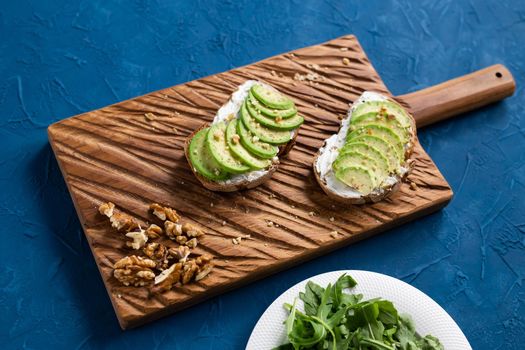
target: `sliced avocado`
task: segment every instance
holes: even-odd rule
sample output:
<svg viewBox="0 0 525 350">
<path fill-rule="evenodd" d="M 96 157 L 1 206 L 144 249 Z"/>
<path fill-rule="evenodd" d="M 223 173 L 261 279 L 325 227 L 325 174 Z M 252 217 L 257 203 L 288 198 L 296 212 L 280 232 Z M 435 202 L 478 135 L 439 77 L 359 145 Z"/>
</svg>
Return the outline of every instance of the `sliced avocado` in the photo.
<svg viewBox="0 0 525 350">
<path fill-rule="evenodd" d="M 256 121 L 248 112 L 246 106 L 247 102 L 245 101 L 241 108 L 241 119 L 245 127 L 252 133 L 261 141 L 266 142 L 272 144 L 285 144 L 291 140 L 291 135 L 290 131 L 273 130 L 263 126 Z"/>
<path fill-rule="evenodd" d="M 388 143 L 382 139 L 378 137 L 365 134 L 355 138 L 350 142 L 348 142 L 340 151 L 340 155 L 348 151 L 351 151 L 356 143 L 364 143 L 376 149 L 387 159 L 388 163 L 388 167 L 389 173 L 395 172 L 399 167 L 401 163 L 397 153 L 393 146 Z"/>
<path fill-rule="evenodd" d="M 210 128 L 205 128 L 195 134 L 190 142 L 188 151 L 189 153 L 190 162 L 195 171 L 201 175 L 211 180 L 223 180 L 229 177 L 229 174 L 222 169 L 208 150 L 205 144 L 206 136 Z"/>
<path fill-rule="evenodd" d="M 350 166 L 338 169 L 335 173 L 336 178 L 347 185 L 351 187 L 364 194 L 370 193 L 376 186 L 374 175 L 368 169 L 358 166 Z"/>
<path fill-rule="evenodd" d="M 272 158 L 277 155 L 278 151 L 278 147 L 265 142 L 263 142 L 254 138 L 255 137 L 245 126 L 240 118 L 237 124 L 237 131 L 240 137 L 241 144 L 252 153 L 262 158 L 267 159 Z"/>
<path fill-rule="evenodd" d="M 357 118 L 361 115 L 366 114 L 373 112 L 389 115 L 393 115 L 395 119 L 397 119 L 401 126 L 408 129 L 412 125 L 410 116 L 407 113 L 400 105 L 391 101 L 370 101 L 364 103 L 360 105 L 354 110 L 352 114 L 352 118 Z"/>
<path fill-rule="evenodd" d="M 277 118 L 272 118 L 268 117 L 257 111 L 248 99 L 246 102 L 246 106 L 249 113 L 256 121 L 262 125 L 273 129 L 282 130 L 292 130 L 300 126 L 304 122 L 304 118 L 297 114 L 292 117 L 287 119 Z"/>
<path fill-rule="evenodd" d="M 335 173 L 339 169 L 345 168 L 353 166 L 361 167 L 370 171 L 374 178 L 375 183 L 381 182 L 382 178 L 379 177 L 378 170 L 379 167 L 375 160 L 359 152 L 355 151 L 349 151 L 337 157 L 332 166 Z"/>
<path fill-rule="evenodd" d="M 404 145 L 399 137 L 389 128 L 381 125 L 375 124 L 368 124 L 357 129 L 351 132 L 347 135 L 346 140 L 348 142 L 357 137 L 363 135 L 367 135 L 376 136 L 384 140 L 393 146 L 398 154 L 398 158 L 402 161 L 404 160 Z"/>
<path fill-rule="evenodd" d="M 389 174 L 395 170 L 390 168 L 390 163 L 388 160 L 376 147 L 372 146 L 365 142 L 353 142 L 343 149 L 341 149 L 337 158 L 334 163 L 334 167 L 339 158 L 342 158 L 345 154 L 350 153 L 360 153 L 374 160 L 376 164 L 377 168 L 375 171 L 378 179 L 382 179 L 386 178 Z M 392 152 L 395 157 L 395 153 L 392 149 Z M 394 161 L 397 162 L 397 159 L 394 158 Z"/>
<path fill-rule="evenodd" d="M 240 137 L 237 133 L 237 123 L 241 122 L 237 119 L 232 119 L 229 123 L 226 129 L 226 137 L 227 143 L 231 152 L 246 164 L 254 169 L 262 169 L 267 167 L 271 165 L 271 161 L 267 159 L 264 159 L 257 157 L 251 153 L 242 145 L 240 141 Z"/>
<path fill-rule="evenodd" d="M 284 119 L 292 117 L 297 114 L 297 108 L 294 106 L 291 108 L 283 110 L 268 108 L 256 99 L 250 91 L 249 93 L 249 101 L 257 111 L 261 112 L 264 115 L 271 118 L 275 118 L 279 117 Z"/>
<path fill-rule="evenodd" d="M 381 113 L 372 112 L 360 115 L 356 118 L 352 118 L 351 122 L 351 128 L 355 129 L 369 124 L 375 124 L 384 126 L 390 128 L 401 140 L 404 145 L 410 141 L 411 135 L 409 128 L 403 128 L 396 118 L 388 117 L 392 115 L 381 114 Z"/>
<path fill-rule="evenodd" d="M 250 90 L 256 99 L 266 106 L 270 108 L 279 109 L 284 110 L 292 108 L 294 105 L 293 101 L 276 90 L 272 88 L 264 86 L 260 84 L 254 84 Z"/>
<path fill-rule="evenodd" d="M 206 144 L 212 156 L 225 171 L 236 174 L 247 172 L 250 168 L 250 167 L 234 156 L 227 145 L 225 132 L 226 130 L 226 122 L 221 122 L 212 125 L 209 130 L 206 136 Z"/>
</svg>

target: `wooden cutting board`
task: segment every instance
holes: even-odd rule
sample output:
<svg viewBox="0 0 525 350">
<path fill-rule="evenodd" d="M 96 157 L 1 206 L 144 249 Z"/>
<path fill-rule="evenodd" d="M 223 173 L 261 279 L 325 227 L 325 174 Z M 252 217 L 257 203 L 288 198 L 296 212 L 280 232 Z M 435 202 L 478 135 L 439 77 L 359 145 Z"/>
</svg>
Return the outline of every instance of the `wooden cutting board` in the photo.
<svg viewBox="0 0 525 350">
<path fill-rule="evenodd" d="M 433 162 L 418 143 L 415 147 L 416 166 L 409 178 L 418 188 L 403 184 L 400 191 L 390 199 L 371 205 L 344 207 L 331 201 L 318 186 L 313 176 L 311 163 L 314 155 L 325 139 L 338 130 L 340 117 L 346 113 L 349 106 L 365 89 L 391 95 L 354 36 L 346 36 L 328 42 L 273 57 L 250 65 L 155 92 L 58 122 L 48 127 L 49 139 L 70 192 L 83 228 L 122 328 L 130 328 L 169 314 L 224 292 L 440 209 L 451 200 L 452 190 Z M 203 188 L 192 174 L 184 156 L 183 143 L 186 137 L 203 123 L 211 121 L 216 111 L 246 79 L 258 79 L 266 81 L 292 97 L 306 120 L 300 131 L 296 145 L 272 179 L 255 189 L 234 193 L 214 193 Z M 155 296 L 150 296 L 147 289 L 121 286 L 112 275 L 113 263 L 131 252 L 125 245 L 123 237 L 111 229 L 106 219 L 97 213 L 97 206 L 110 200 L 126 212 L 146 222 L 155 222 L 154 217 L 147 213 L 151 202 L 167 203 L 181 213 L 185 219 L 201 225 L 208 233 L 197 248 L 197 253 L 208 252 L 216 257 L 216 268 L 205 280 Z M 514 83 L 511 74 L 502 66 L 498 65 L 397 99 L 413 112 L 419 127 L 503 98 L 513 93 Z M 248 234 L 252 236 L 237 246 L 231 239 Z M 340 233 L 335 239 L 330 233 L 335 230 Z M 144 117 L 149 112 L 155 115 L 154 119 Z M 269 227 L 267 221 L 277 224 Z"/>
</svg>

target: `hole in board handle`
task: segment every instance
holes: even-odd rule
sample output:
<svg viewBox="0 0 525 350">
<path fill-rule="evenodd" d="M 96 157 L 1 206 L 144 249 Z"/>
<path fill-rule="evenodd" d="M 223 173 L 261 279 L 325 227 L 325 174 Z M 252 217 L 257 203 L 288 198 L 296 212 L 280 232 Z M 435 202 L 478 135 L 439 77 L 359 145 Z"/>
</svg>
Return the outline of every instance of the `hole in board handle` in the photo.
<svg viewBox="0 0 525 350">
<path fill-rule="evenodd" d="M 501 78 L 502 77 L 502 73 L 498 72 L 496 72 L 495 75 L 497 78 Z"/>
</svg>

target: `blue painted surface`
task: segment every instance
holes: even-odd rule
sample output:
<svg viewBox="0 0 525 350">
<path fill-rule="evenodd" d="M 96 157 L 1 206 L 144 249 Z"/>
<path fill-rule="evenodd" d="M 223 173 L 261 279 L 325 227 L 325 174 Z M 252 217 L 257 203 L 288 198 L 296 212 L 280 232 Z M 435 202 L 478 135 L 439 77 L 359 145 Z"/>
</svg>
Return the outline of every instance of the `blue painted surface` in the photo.
<svg viewBox="0 0 525 350">
<path fill-rule="evenodd" d="M 522 0 L 364 1 L 224 1 L 208 2 L 73 0 L 65 2 L 5 0 L 0 8 L 0 206 L 2 241 L 0 248 L 0 342 L 2 348 L 55 349 L 91 348 L 184 349 L 239 349 L 244 346 L 255 322 L 275 297 L 295 283 L 317 273 L 347 268 L 377 271 L 406 280 L 438 301 L 459 323 L 475 349 L 522 349 L 525 338 L 525 239 L 525 97 L 523 92 L 525 68 L 525 5 Z M 47 142 L 46 127 L 52 122 L 132 97 L 262 59 L 274 54 L 325 41 L 346 34 L 355 33 L 382 77 L 395 95 L 413 91 L 495 63 L 507 64 L 519 84 L 515 96 L 506 101 L 420 131 L 420 140 L 455 190 L 455 198 L 445 210 L 204 303 L 173 316 L 135 330 L 121 332 L 78 221 L 58 167 Z"/>
</svg>

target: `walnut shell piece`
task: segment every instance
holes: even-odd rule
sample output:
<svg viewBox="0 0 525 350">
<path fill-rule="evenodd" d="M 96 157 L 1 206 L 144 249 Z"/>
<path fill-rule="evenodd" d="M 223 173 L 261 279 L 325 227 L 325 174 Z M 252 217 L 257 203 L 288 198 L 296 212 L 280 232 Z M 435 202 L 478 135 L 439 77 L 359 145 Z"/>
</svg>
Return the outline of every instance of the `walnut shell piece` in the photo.
<svg viewBox="0 0 525 350">
<path fill-rule="evenodd" d="M 173 222 L 177 222 L 180 220 L 180 216 L 178 214 L 174 209 L 169 207 L 163 206 L 157 203 L 152 203 L 150 206 L 150 210 L 151 208 L 153 214 L 158 217 L 161 221 L 169 220 Z"/>
<path fill-rule="evenodd" d="M 149 259 L 148 259 L 133 255 L 131 256 L 127 256 L 118 261 L 114 265 L 114 277 L 126 286 L 132 285 L 135 286 L 144 286 L 152 283 L 155 277 L 154 271 L 150 270 L 156 266 L 155 262 Z"/>
</svg>

